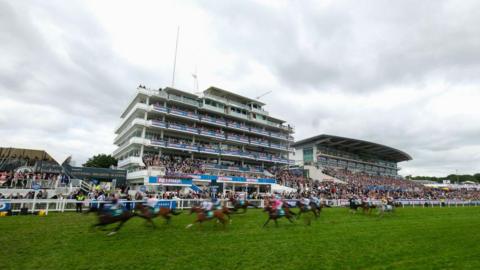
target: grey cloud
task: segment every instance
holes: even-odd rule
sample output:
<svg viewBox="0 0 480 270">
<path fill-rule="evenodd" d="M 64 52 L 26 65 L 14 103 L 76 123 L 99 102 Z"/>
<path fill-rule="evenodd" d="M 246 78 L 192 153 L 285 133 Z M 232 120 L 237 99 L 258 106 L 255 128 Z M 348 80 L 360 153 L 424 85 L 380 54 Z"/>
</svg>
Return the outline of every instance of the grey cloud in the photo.
<svg viewBox="0 0 480 270">
<path fill-rule="evenodd" d="M 332 88 L 346 91 L 361 92 L 376 91 L 387 85 L 410 84 L 417 84 L 432 77 L 471 81 L 472 77 L 480 71 L 479 31 L 480 18 L 473 12 L 464 12 L 480 8 L 478 3 L 467 1 L 458 2 L 436 1 L 409 1 L 393 2 L 371 1 L 364 2 L 352 1 L 336 1 L 326 7 L 318 7 L 318 2 L 291 3 L 287 6 L 275 9 L 250 1 L 241 1 L 233 5 L 211 4 L 205 7 L 215 18 L 217 28 L 223 33 L 222 40 L 226 48 L 242 52 L 267 66 L 284 82 L 297 90 L 327 90 Z"/>
</svg>

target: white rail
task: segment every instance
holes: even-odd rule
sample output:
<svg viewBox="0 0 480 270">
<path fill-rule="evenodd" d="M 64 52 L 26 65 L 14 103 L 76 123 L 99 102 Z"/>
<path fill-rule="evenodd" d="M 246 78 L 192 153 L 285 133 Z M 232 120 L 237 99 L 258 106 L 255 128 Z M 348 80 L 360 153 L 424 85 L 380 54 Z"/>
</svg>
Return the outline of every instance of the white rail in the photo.
<svg viewBox="0 0 480 270">
<path fill-rule="evenodd" d="M 11 200 L 0 200 L 0 212 L 8 210 L 3 210 L 8 208 L 12 213 L 16 213 L 20 212 L 22 208 L 27 208 L 28 213 L 36 213 L 42 210 L 47 214 L 50 212 L 66 212 L 75 211 L 78 203 L 82 203 L 82 207 L 90 207 L 91 204 L 107 204 L 111 201 L 98 201 L 92 200 L 78 201 L 74 199 L 13 199 Z M 442 206 L 442 202 L 438 200 L 397 200 L 396 202 L 401 204 L 401 207 L 437 207 Z M 195 205 L 199 205 L 204 199 L 175 199 L 173 200 L 160 200 L 158 201 L 175 202 L 177 209 L 188 209 Z M 444 200 L 443 205 L 445 207 L 455 207 L 476 206 L 480 206 L 480 201 L 476 200 L 475 201 L 471 200 L 467 201 L 463 200 Z M 326 204 L 332 207 L 344 207 L 349 205 L 349 201 L 344 199 L 337 200 L 325 200 Z M 146 203 L 146 200 L 134 201 L 121 200 L 120 203 L 124 204 L 129 209 L 134 209 L 136 203 Z M 264 200 L 247 200 L 257 206 L 263 208 L 264 206 Z M 229 200 L 221 200 L 226 206 L 231 207 Z M 290 200 L 285 200 L 292 205 L 298 200 L 292 199 Z M 380 201 L 373 201 L 373 204 L 380 204 Z"/>
</svg>

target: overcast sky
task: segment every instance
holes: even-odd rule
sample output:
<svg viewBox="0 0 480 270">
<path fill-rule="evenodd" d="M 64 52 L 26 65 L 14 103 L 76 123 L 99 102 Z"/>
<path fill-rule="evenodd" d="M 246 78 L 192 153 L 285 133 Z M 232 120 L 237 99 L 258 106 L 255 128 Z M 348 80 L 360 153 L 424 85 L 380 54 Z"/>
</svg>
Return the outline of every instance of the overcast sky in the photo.
<svg viewBox="0 0 480 270">
<path fill-rule="evenodd" d="M 61 162 L 70 154 L 80 164 L 93 154 L 113 152 L 114 127 L 119 123 L 120 114 L 134 94 L 139 83 L 154 88 L 169 86 L 171 82 L 176 30 L 180 25 L 176 88 L 194 92 L 192 74 L 197 70 L 201 90 L 213 85 L 251 97 L 273 90 L 262 99 L 272 115 L 286 120 L 295 127 L 297 140 L 323 133 L 373 141 L 400 149 L 412 155 L 414 160 L 400 164 L 403 175 L 444 175 L 452 173 L 471 173 L 480 171 L 480 26 L 480 2 L 476 1 L 244 1 L 203 1 L 199 3 L 180 1 L 0 1 L 0 146 L 44 149 Z"/>
</svg>

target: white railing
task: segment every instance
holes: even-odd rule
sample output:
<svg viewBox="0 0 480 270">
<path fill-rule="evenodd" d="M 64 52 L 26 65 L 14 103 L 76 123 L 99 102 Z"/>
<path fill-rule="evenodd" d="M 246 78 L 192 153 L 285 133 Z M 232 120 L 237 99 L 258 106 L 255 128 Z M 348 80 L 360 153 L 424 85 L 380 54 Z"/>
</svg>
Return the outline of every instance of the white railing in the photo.
<svg viewBox="0 0 480 270">
<path fill-rule="evenodd" d="M 0 213 L 8 203 L 10 212 L 16 213 L 20 212 L 22 208 L 28 208 L 27 213 L 35 213 L 41 210 L 45 211 L 46 215 L 49 212 L 68 212 L 75 211 L 77 203 L 82 203 L 82 206 L 87 208 L 92 204 L 107 204 L 111 201 L 97 201 L 93 200 L 78 201 L 74 199 L 14 199 L 10 200 L 0 200 Z M 437 207 L 442 206 L 442 202 L 437 200 L 396 200 L 401 204 L 403 208 L 408 207 Z M 185 209 L 189 209 L 194 205 L 199 205 L 204 199 L 174 199 L 172 200 L 159 200 L 161 201 L 176 202 L 176 208 L 181 210 Z M 455 207 L 480 206 L 480 201 L 445 200 L 443 207 Z M 326 200 L 323 202 L 332 207 L 344 207 L 349 205 L 349 201 L 345 199 L 340 199 L 336 200 Z M 137 203 L 146 203 L 145 200 L 136 201 L 134 200 L 130 201 L 122 200 L 119 202 L 123 204 L 129 209 L 134 209 Z M 261 209 L 264 207 L 264 200 L 258 200 L 247 200 Z M 220 202 L 228 207 L 232 206 L 229 200 L 224 199 Z M 286 202 L 293 206 L 297 200 L 293 199 L 287 199 Z M 376 205 L 380 205 L 382 203 L 379 200 L 371 202 Z"/>
</svg>

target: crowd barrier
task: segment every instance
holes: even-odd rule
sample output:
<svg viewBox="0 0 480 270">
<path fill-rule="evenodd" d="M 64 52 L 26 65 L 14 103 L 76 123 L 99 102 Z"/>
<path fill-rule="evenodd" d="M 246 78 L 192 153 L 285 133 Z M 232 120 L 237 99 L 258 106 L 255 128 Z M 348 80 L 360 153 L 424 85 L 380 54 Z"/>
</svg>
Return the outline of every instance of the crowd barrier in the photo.
<svg viewBox="0 0 480 270">
<path fill-rule="evenodd" d="M 92 207 L 98 207 L 102 204 L 108 204 L 112 202 L 106 201 L 87 200 L 80 202 L 74 199 L 13 199 L 11 200 L 0 200 L 0 212 L 10 211 L 13 213 L 18 213 L 25 209 L 29 213 L 36 213 L 43 210 L 47 214 L 50 212 L 67 212 L 76 211 L 76 207 L 77 203 L 82 203 L 82 207 L 87 208 Z M 401 204 L 401 207 L 453 207 L 480 206 L 480 200 L 447 200 L 443 201 L 437 200 L 397 200 L 394 202 Z M 176 199 L 172 200 L 158 200 L 157 207 L 165 207 L 179 209 L 189 209 L 193 206 L 201 203 L 204 199 Z M 335 200 L 323 200 L 326 204 L 332 207 L 345 207 L 349 205 L 349 201 L 345 199 L 339 199 Z M 119 201 L 128 209 L 134 209 L 137 203 L 146 203 L 146 200 L 134 200 L 130 201 L 123 200 Z M 260 208 L 264 208 L 264 200 L 247 200 L 253 204 Z M 292 207 L 296 205 L 296 199 L 285 200 Z M 232 206 L 230 200 L 219 200 L 228 207 Z M 377 205 L 381 204 L 381 201 L 375 200 L 371 202 Z"/>
</svg>

